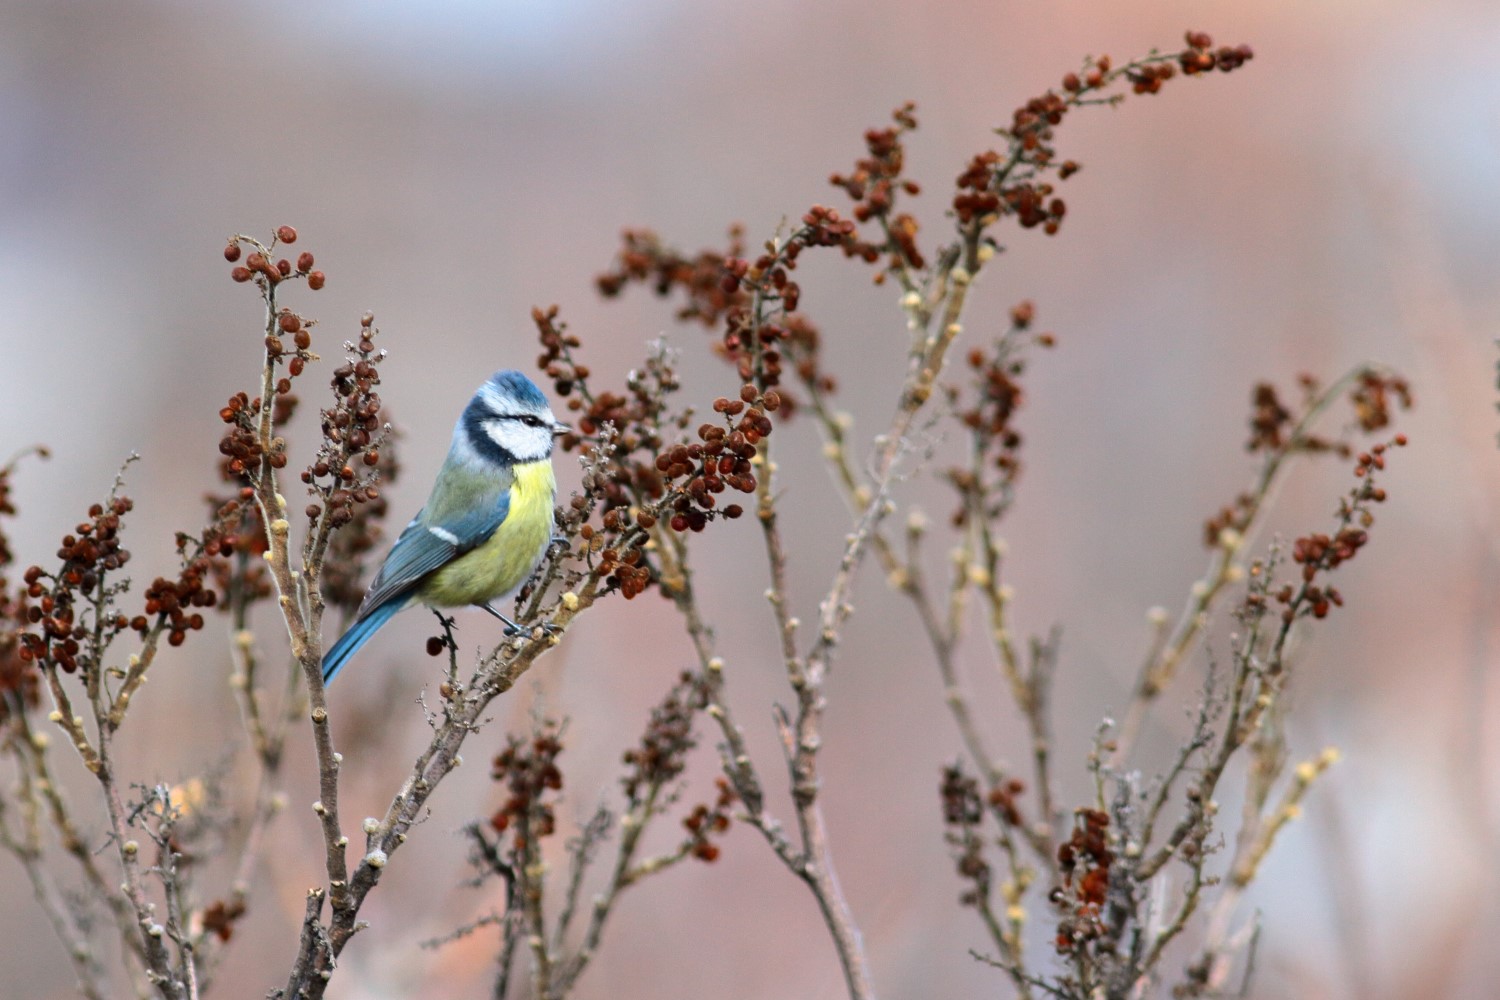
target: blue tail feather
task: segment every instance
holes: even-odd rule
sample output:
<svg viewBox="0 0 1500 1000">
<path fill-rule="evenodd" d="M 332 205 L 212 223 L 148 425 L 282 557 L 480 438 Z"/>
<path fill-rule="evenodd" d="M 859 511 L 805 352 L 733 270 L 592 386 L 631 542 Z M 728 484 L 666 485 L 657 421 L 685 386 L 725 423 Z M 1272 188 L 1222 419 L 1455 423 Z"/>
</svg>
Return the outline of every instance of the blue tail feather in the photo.
<svg viewBox="0 0 1500 1000">
<path fill-rule="evenodd" d="M 322 665 L 323 681 L 325 685 L 329 684 L 344 666 L 372 635 L 409 602 L 409 595 L 399 595 L 374 608 L 355 621 L 325 654 Z"/>
</svg>

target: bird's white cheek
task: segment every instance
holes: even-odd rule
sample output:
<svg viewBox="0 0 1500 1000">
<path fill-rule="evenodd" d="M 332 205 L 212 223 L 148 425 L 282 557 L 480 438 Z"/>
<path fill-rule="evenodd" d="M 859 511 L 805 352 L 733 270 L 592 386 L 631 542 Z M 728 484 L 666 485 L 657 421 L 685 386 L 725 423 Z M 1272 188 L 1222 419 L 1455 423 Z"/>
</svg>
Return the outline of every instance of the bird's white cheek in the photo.
<svg viewBox="0 0 1500 1000">
<path fill-rule="evenodd" d="M 550 450 L 551 434 L 547 429 L 528 426 L 517 421 L 492 422 L 486 426 L 485 432 L 494 443 L 507 451 L 521 461 L 528 461 L 547 456 Z"/>
</svg>

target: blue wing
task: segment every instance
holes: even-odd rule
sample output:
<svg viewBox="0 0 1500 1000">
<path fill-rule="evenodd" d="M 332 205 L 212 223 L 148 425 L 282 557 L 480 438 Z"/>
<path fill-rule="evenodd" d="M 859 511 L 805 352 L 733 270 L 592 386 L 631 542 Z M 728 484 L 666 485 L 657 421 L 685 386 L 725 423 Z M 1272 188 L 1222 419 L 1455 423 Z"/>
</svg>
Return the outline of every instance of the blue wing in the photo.
<svg viewBox="0 0 1500 1000">
<path fill-rule="evenodd" d="M 408 595 L 426 576 L 489 539 L 505 520 L 510 508 L 510 492 L 506 490 L 501 492 L 493 506 L 436 524 L 425 521 L 423 511 L 408 525 L 391 550 L 361 604 L 360 617 L 396 597 Z"/>
<path fill-rule="evenodd" d="M 352 624 L 326 654 L 322 663 L 324 684 L 328 684 L 365 642 L 391 617 L 409 603 L 414 589 L 426 576 L 488 540 L 504 521 L 509 512 L 510 492 L 506 489 L 501 491 L 493 505 L 437 524 L 427 522 L 422 511 L 404 530 L 379 570 Z"/>
</svg>

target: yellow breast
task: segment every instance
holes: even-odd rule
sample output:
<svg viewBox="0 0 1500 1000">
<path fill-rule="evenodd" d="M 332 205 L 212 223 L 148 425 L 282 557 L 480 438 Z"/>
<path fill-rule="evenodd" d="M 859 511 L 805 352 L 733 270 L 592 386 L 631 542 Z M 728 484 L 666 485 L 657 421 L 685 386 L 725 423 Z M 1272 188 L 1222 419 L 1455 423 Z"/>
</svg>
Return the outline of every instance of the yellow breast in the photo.
<svg viewBox="0 0 1500 1000">
<path fill-rule="evenodd" d="M 501 525 L 486 542 L 437 570 L 418 587 L 417 595 L 422 602 L 435 607 L 455 607 L 488 602 L 515 590 L 529 577 L 540 561 L 552 536 L 556 483 L 550 459 L 514 466 L 515 481 L 511 489 L 509 511 Z"/>
</svg>

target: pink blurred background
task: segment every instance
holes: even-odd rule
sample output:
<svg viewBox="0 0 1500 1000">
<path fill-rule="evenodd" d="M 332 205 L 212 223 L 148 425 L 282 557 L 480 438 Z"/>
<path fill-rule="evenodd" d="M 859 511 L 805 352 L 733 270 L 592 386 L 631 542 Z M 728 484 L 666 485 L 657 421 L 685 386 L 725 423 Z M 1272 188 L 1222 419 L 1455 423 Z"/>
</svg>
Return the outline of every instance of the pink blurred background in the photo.
<svg viewBox="0 0 1500 1000">
<path fill-rule="evenodd" d="M 1092 54 L 1175 48 L 1190 26 L 1257 50 L 1248 68 L 1068 119 L 1058 144 L 1086 169 L 1064 187 L 1070 215 L 1058 238 L 1007 232 L 1009 251 L 983 278 L 969 328 L 991 333 L 1011 302 L 1030 297 L 1061 343 L 1030 372 L 1022 496 L 1006 528 L 1019 630 L 1064 629 L 1058 750 L 1069 802 L 1087 794 L 1081 763 L 1097 718 L 1122 707 L 1147 639 L 1146 608 L 1179 607 L 1204 564 L 1199 523 L 1249 479 L 1243 444 L 1250 385 L 1381 359 L 1410 375 L 1419 399 L 1371 546 L 1338 582 L 1349 602 L 1303 643 L 1290 736 L 1294 758 L 1336 743 L 1345 753 L 1271 857 L 1251 898 L 1265 922 L 1257 997 L 1494 997 L 1500 962 L 1485 944 L 1500 933 L 1493 618 L 1497 584 L 1495 355 L 1500 8 L 1480 2 L 1192 3 L 595 2 L 28 3 L 0 2 L 0 455 L 45 440 L 56 456 L 17 477 L 19 561 L 44 560 L 133 449 L 131 547 L 146 578 L 171 566 L 170 532 L 199 524 L 219 433 L 215 412 L 257 365 L 256 301 L 226 278 L 223 238 L 292 222 L 330 277 L 326 291 L 297 301 L 319 319 L 325 357 L 371 308 L 391 353 L 383 394 L 404 429 L 405 478 L 389 489 L 397 519 L 418 507 L 466 396 L 493 368 L 532 363 L 531 305 L 559 302 L 596 372 L 615 380 L 666 330 L 705 400 L 725 387 L 700 331 L 673 328 L 666 308 L 642 293 L 605 306 L 591 288 L 625 225 L 650 225 L 686 249 L 716 243 L 734 219 L 757 241 L 814 202 L 841 203 L 824 179 L 854 161 L 861 131 L 912 98 L 924 123 L 908 147 L 928 234 L 944 233 L 943 191 L 1013 108 Z M 831 689 L 823 763 L 835 854 L 884 996 L 1008 995 L 1000 974 L 967 957 L 987 945 L 942 844 L 936 774 L 960 752 L 915 619 L 867 572 Z M 653 596 L 591 614 L 506 702 L 364 913 L 374 925 L 350 947 L 330 997 L 488 996 L 494 938 L 484 933 L 435 953 L 415 947 L 497 902 L 454 886 L 465 876 L 460 825 L 496 805 L 483 763 L 537 695 L 570 722 L 568 818 L 617 793 L 618 756 L 689 653 L 667 606 Z M 734 831 L 717 866 L 685 866 L 628 893 L 577 996 L 840 997 L 843 985 L 812 901 L 750 830 Z M 433 675 L 418 649 L 429 619 L 401 618 L 342 684 L 347 822 L 380 811 L 425 730 L 414 692 Z M 241 751 L 222 643 L 207 635 L 161 661 L 137 711 L 137 781 L 178 781 Z M 829 260 L 806 266 L 804 306 L 822 325 L 857 428 L 876 428 L 900 375 L 904 329 L 892 292 Z M 723 571 L 704 581 L 739 714 L 768 777 L 781 774 L 768 705 L 788 697 L 769 638 L 752 533 L 711 531 L 707 552 Z M 277 825 L 278 852 L 225 969 L 221 995 L 257 996 L 284 981 L 311 866 L 310 759 L 298 740 L 290 811 Z M 806 423 L 778 435 L 799 563 L 791 590 L 807 620 L 830 573 L 845 524 Z M 15 997 L 71 996 L 66 962 L 8 857 L 0 861 L 0 982 Z M 1330 463 L 1300 465 L 1265 533 L 1321 530 L 1348 472 Z M 992 739 L 1019 763 L 1027 747 L 978 640 L 967 654 Z M 1148 746 L 1167 754 L 1186 720 L 1171 703 L 1156 715 Z M 360 723 L 387 728 L 393 752 L 361 753 Z M 901 498 L 943 518 L 948 497 L 912 486 Z M 716 767 L 710 738 L 694 760 L 694 794 Z"/>
</svg>

